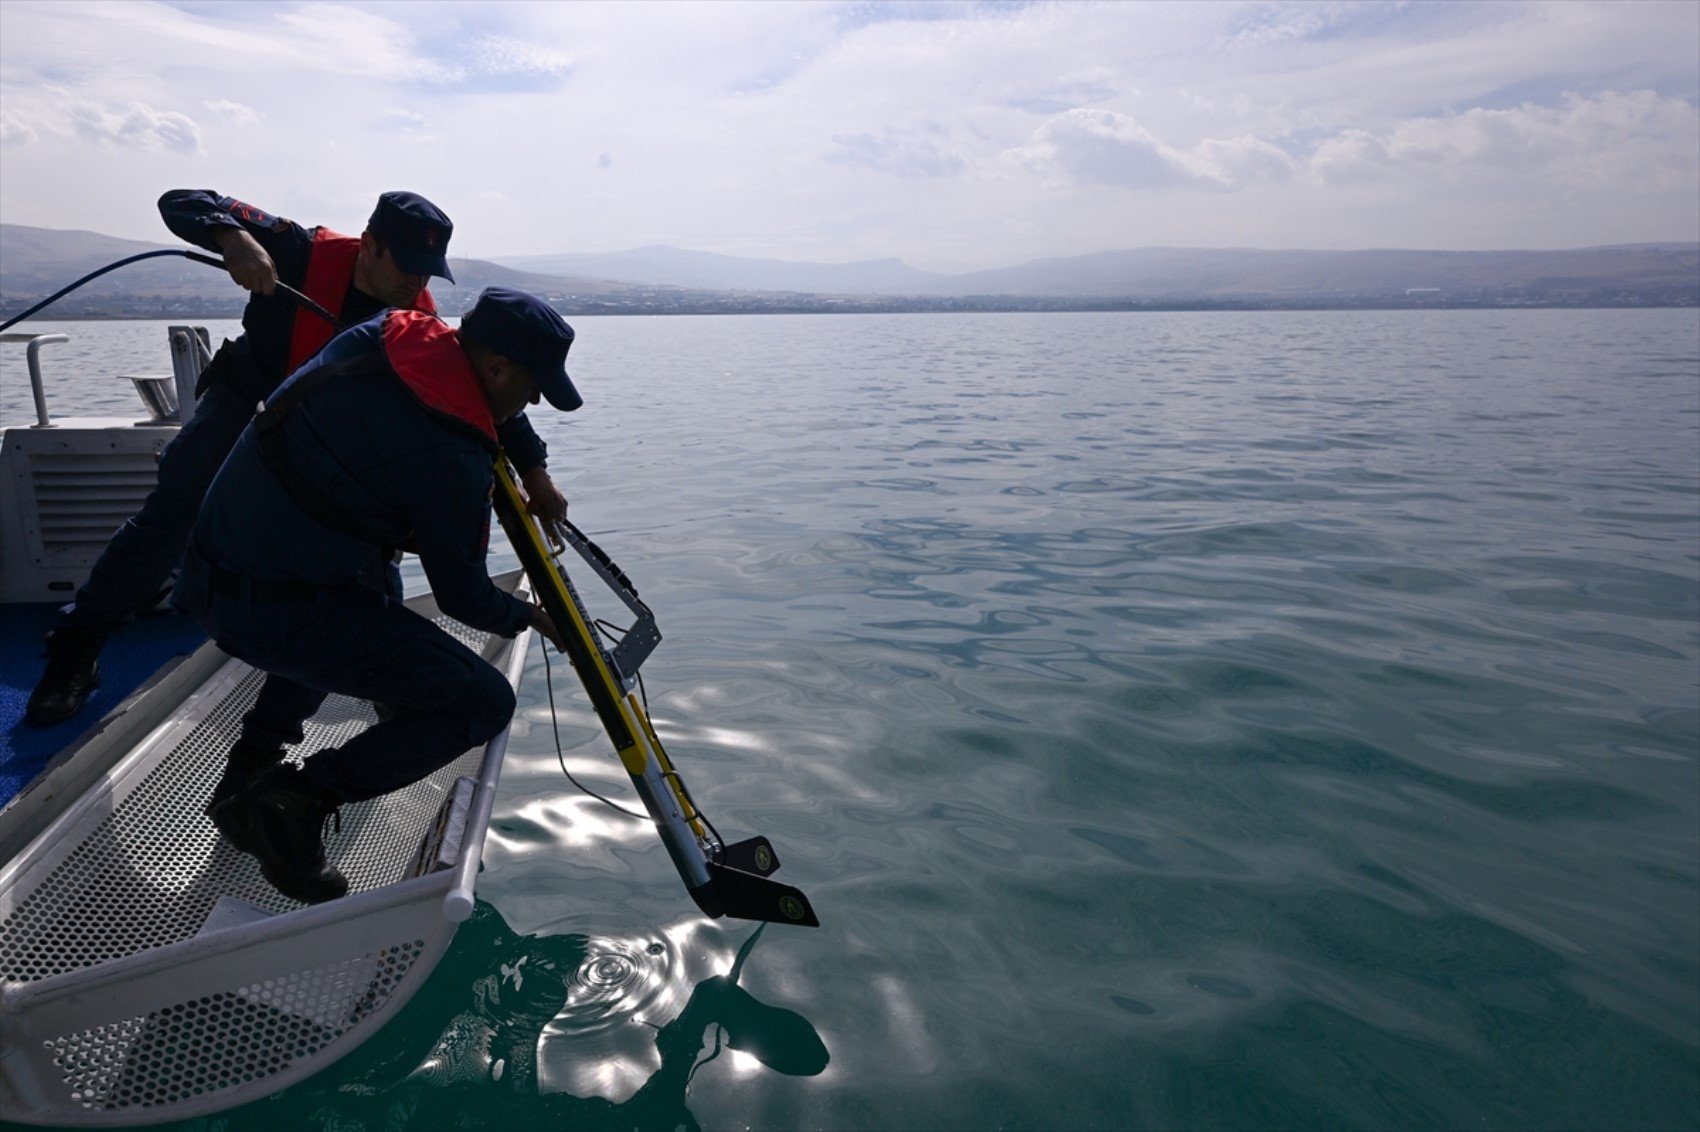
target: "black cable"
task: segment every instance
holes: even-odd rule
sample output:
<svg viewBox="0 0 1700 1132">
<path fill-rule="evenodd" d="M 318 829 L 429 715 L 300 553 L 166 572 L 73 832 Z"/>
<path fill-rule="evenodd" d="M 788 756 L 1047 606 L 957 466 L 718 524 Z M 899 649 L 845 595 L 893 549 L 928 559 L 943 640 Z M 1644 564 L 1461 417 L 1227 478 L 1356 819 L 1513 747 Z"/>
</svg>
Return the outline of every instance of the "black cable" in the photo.
<svg viewBox="0 0 1700 1132">
<path fill-rule="evenodd" d="M 567 768 L 558 729 L 558 721 L 552 686 L 552 667 L 549 656 L 549 641 L 543 640 L 541 646 L 545 664 L 546 684 L 551 712 L 551 723 L 557 751 L 558 762 L 563 773 L 581 792 L 628 816 L 653 823 L 653 819 L 648 815 L 635 812 L 593 791 L 577 780 Z"/>
<path fill-rule="evenodd" d="M 681 776 L 674 770 L 669 769 L 663 772 L 664 777 L 671 780 L 678 795 L 687 802 L 695 816 L 721 845 L 726 844 L 712 822 L 691 795 Z M 629 630 L 602 619 L 592 621 L 593 627 L 605 637 L 610 637 L 617 633 L 622 639 Z M 651 714 L 647 696 L 647 690 L 642 673 L 634 673 L 645 715 Z"/>
<path fill-rule="evenodd" d="M 0 325 L 0 332 L 3 332 L 73 291 L 96 278 L 120 267 L 146 259 L 170 255 L 181 255 L 187 257 L 192 253 L 179 249 L 165 249 L 136 255 L 114 262 L 84 276 L 11 319 Z"/>
<path fill-rule="evenodd" d="M 654 823 L 654 819 L 645 814 L 639 814 L 591 790 L 576 779 L 567 768 L 559 735 L 552 683 L 552 668 L 549 657 L 549 643 L 545 640 L 542 645 L 552 725 L 560 768 L 569 781 L 583 793 L 626 815 Z M 703 809 L 697 804 L 677 772 L 669 769 L 662 775 L 671 781 L 677 793 L 684 799 L 715 841 L 724 847 L 725 841 Z M 618 631 L 623 636 L 626 630 L 599 619 L 591 623 L 600 632 Z M 649 714 L 647 692 L 641 673 L 636 676 L 645 714 Z"/>
<path fill-rule="evenodd" d="M 723 847 L 726 843 L 706 813 L 695 801 L 682 779 L 675 770 L 669 769 L 663 772 L 663 777 L 671 782 L 677 794 L 688 806 L 716 843 Z M 566 777 L 583 792 L 619 811 L 634 817 L 643 817 L 593 792 L 577 781 L 566 768 L 556 725 L 556 739 L 558 760 Z M 629 632 L 629 628 L 621 627 L 603 619 L 591 619 L 589 625 L 601 637 L 615 644 Z M 543 646 L 547 684 L 549 691 L 552 725 L 556 724 L 552 685 L 552 673 L 548 655 L 549 647 L 546 641 Z M 641 672 L 635 675 L 645 715 L 650 715 L 647 691 Z"/>
<path fill-rule="evenodd" d="M 104 266 L 82 277 L 0 325 L 0 332 L 7 330 L 89 282 L 113 270 L 146 259 L 168 256 L 178 256 L 224 270 L 226 266 L 225 262 L 214 257 L 183 249 L 161 249 L 128 257 Z M 294 288 L 280 282 L 275 287 L 297 303 L 334 326 L 338 325 L 336 317 L 323 307 Z"/>
</svg>

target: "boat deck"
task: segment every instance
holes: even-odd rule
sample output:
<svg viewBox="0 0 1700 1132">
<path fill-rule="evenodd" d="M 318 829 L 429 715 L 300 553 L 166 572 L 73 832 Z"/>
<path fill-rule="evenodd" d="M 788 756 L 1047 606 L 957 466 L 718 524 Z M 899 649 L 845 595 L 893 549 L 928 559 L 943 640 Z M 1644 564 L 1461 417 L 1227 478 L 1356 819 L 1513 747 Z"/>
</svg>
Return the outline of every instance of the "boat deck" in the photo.
<svg viewBox="0 0 1700 1132">
<path fill-rule="evenodd" d="M 6 864 L 0 867 L 0 994 L 8 1021 L 7 1055 L 0 1063 L 0 1097 L 10 1118 L 64 1125 L 132 1124 L 191 1117 L 266 1095 L 342 1056 L 404 1003 L 434 964 L 466 912 L 507 735 L 399 792 L 341 809 L 341 832 L 327 832 L 327 853 L 351 881 L 347 898 L 306 908 L 265 883 L 254 860 L 225 844 L 202 810 L 263 676 L 207 644 L 100 722 L 75 753 L 33 781 L 1 815 Z M 310 722 L 292 757 L 345 741 L 376 721 L 370 704 L 333 696 Z M 508 642 L 437 617 L 441 624 L 517 682 L 529 634 Z"/>
<path fill-rule="evenodd" d="M 46 767 L 56 754 L 72 746 L 173 658 L 187 656 L 206 642 L 205 634 L 186 616 L 168 612 L 149 613 L 139 617 L 112 638 L 101 657 L 101 683 L 77 715 L 49 727 L 35 727 L 23 722 L 27 701 L 42 673 L 44 637 L 54 624 L 59 606 L 52 603 L 0 604 L 0 806 L 5 804 Z"/>
</svg>

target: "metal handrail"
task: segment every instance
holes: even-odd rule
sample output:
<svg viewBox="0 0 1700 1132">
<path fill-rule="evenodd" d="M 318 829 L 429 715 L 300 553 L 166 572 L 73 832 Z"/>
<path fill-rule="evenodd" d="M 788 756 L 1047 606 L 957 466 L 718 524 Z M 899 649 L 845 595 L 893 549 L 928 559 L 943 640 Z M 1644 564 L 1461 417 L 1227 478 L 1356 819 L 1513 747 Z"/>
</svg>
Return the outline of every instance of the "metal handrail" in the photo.
<svg viewBox="0 0 1700 1132">
<path fill-rule="evenodd" d="M 41 348 L 49 344 L 70 342 L 68 335 L 60 333 L 37 334 L 20 332 L 0 334 L 0 342 L 27 342 L 27 362 L 38 421 L 33 428 L 53 428 L 46 403 L 39 356 Z"/>
<path fill-rule="evenodd" d="M 213 358 L 205 328 L 182 325 L 171 325 L 169 331 L 177 400 L 177 420 L 187 423 L 193 415 L 198 402 L 196 391 L 201 373 Z"/>
<path fill-rule="evenodd" d="M 205 328 L 174 324 L 169 329 L 174 374 L 172 380 L 176 394 L 175 405 L 163 406 L 139 385 L 144 379 L 130 379 L 138 382 L 138 393 L 153 416 L 150 424 L 168 424 L 186 422 L 192 414 L 197 402 L 195 391 L 200 373 L 210 362 L 212 354 Z M 33 428 L 55 428 L 47 407 L 39 354 L 44 345 L 70 342 L 65 333 L 0 332 L 0 343 L 25 342 L 32 394 L 38 419 Z"/>
<path fill-rule="evenodd" d="M 476 788 L 465 822 L 461 845 L 461 857 L 452 870 L 452 883 L 443 903 L 443 916 L 451 923 L 463 923 L 474 911 L 476 878 L 481 864 L 482 846 L 486 836 L 511 730 L 511 723 L 487 743 L 480 767 Z M 504 673 L 511 685 L 517 689 L 535 630 L 527 628 L 518 635 L 510 646 Z M 515 596 L 525 597 L 523 588 L 517 584 L 514 588 Z M 496 578 L 497 585 L 502 585 L 505 578 Z"/>
</svg>

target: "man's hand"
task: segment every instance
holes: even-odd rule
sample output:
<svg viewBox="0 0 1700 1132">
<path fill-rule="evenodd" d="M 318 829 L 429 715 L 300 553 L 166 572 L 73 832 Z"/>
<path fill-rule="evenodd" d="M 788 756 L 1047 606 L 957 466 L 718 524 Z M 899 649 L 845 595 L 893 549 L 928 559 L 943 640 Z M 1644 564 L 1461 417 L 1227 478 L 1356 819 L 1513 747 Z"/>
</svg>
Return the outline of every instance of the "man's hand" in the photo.
<svg viewBox="0 0 1700 1132">
<path fill-rule="evenodd" d="M 527 501 L 527 509 L 544 521 L 546 529 L 552 529 L 554 524 L 565 519 L 568 511 L 568 501 L 552 481 L 545 466 L 539 465 L 523 474 L 521 478 Z"/>
<path fill-rule="evenodd" d="M 545 636 L 555 647 L 557 651 L 565 651 L 565 644 L 560 632 L 549 613 L 539 606 L 533 606 L 531 616 L 532 627 Z"/>
<path fill-rule="evenodd" d="M 263 247 L 247 232 L 239 228 L 222 229 L 217 237 L 228 272 L 234 281 L 247 290 L 268 296 L 274 293 L 278 280 L 275 264 Z"/>
</svg>

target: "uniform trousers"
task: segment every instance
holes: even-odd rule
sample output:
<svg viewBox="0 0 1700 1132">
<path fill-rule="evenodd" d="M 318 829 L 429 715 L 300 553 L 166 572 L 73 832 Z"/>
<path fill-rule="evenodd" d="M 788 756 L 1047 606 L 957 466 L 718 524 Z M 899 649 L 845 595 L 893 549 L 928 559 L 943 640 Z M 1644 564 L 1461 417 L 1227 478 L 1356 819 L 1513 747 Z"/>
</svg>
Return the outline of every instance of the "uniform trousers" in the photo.
<svg viewBox="0 0 1700 1132">
<path fill-rule="evenodd" d="M 508 680 L 493 666 L 432 622 L 376 588 L 356 583 L 335 588 L 248 580 L 215 567 L 191 548 L 174 594 L 173 604 L 196 619 L 223 650 L 268 674 L 253 708 L 244 719 L 243 739 L 269 748 L 301 742 L 304 722 L 331 693 L 384 703 L 396 713 L 339 746 L 309 755 L 302 768 L 310 780 L 346 803 L 383 795 L 416 781 L 498 735 L 511 719 L 517 701 Z"/>
</svg>

